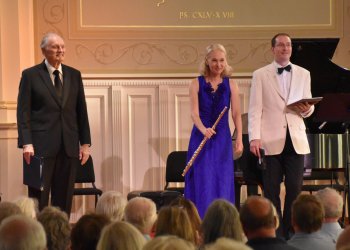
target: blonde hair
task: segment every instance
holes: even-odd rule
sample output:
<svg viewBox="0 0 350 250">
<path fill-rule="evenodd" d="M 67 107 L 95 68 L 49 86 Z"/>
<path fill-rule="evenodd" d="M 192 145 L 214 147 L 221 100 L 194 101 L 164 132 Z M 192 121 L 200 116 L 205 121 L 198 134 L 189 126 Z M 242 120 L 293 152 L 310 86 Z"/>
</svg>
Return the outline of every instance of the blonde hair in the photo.
<svg viewBox="0 0 350 250">
<path fill-rule="evenodd" d="M 13 202 L 19 207 L 23 214 L 24 215 L 30 218 L 36 218 L 36 215 L 38 211 L 38 206 L 37 201 L 32 198 L 26 197 L 27 196 L 22 196 L 18 198 Z"/>
<path fill-rule="evenodd" d="M 209 45 L 206 49 L 206 54 L 204 60 L 201 62 L 199 70 L 200 74 L 204 76 L 208 76 L 210 72 L 210 69 L 208 64 L 207 61 L 209 57 L 209 56 L 213 51 L 218 50 L 224 53 L 226 60 L 226 65 L 221 75 L 222 77 L 229 76 L 230 76 L 232 72 L 232 68 L 229 64 L 228 66 L 227 58 L 227 54 L 226 50 L 224 46 L 220 44 L 211 44 L 213 45 Z"/>
<path fill-rule="evenodd" d="M 111 249 L 116 250 L 126 250 L 124 249 L 133 250 L 141 250 L 146 241 L 145 237 L 141 233 L 137 228 L 126 222 L 119 221 L 111 224 L 107 226 L 103 229 L 96 249 L 99 250 Z"/>
<path fill-rule="evenodd" d="M 143 250 L 194 250 L 196 249 L 194 245 L 190 242 L 174 235 L 167 235 L 165 236 L 158 236 L 147 242 L 145 246 L 144 245 Z"/>
</svg>

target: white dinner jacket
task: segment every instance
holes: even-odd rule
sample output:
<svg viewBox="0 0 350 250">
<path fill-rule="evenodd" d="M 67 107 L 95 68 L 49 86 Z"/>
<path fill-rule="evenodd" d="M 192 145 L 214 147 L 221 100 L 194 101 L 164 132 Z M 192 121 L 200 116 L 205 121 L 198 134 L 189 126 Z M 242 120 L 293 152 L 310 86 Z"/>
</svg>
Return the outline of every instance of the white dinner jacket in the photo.
<svg viewBox="0 0 350 250">
<path fill-rule="evenodd" d="M 311 85 L 310 72 L 302 67 L 292 64 L 292 74 L 289 96 L 285 99 L 282 93 L 282 88 L 279 84 L 275 65 L 272 63 L 257 70 L 253 74 L 252 83 L 250 93 L 250 100 L 248 116 L 248 125 L 249 141 L 256 139 L 261 139 L 262 146 L 265 150 L 265 155 L 273 155 L 280 154 L 284 148 L 286 137 L 286 131 L 288 126 L 290 134 L 295 151 L 299 154 L 305 154 L 310 153 L 306 132 L 306 128 L 302 116 L 287 107 L 287 105 L 303 98 L 311 98 Z M 310 116 L 314 110 L 314 106 L 312 106 L 310 111 L 304 118 Z"/>
</svg>

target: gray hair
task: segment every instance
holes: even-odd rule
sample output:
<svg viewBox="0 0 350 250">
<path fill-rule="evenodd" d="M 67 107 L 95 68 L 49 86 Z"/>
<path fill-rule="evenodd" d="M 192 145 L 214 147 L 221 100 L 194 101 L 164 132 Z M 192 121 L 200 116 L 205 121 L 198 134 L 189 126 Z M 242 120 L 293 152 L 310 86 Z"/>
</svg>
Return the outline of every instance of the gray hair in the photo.
<svg viewBox="0 0 350 250">
<path fill-rule="evenodd" d="M 56 33 L 52 32 L 49 32 L 45 34 L 42 39 L 40 44 L 40 48 L 42 49 L 46 48 L 47 45 L 50 38 L 53 37 L 59 37 L 63 40 L 64 40 L 61 36 Z"/>
<path fill-rule="evenodd" d="M 107 191 L 109 192 L 104 192 L 100 198 L 98 200 L 96 207 L 96 213 L 99 214 L 103 214 L 110 218 L 113 221 L 120 221 L 123 219 L 124 215 L 124 210 L 127 203 L 127 201 L 122 195 L 122 194 L 116 191 Z"/>
<path fill-rule="evenodd" d="M 146 233 L 149 234 L 152 227 L 155 222 L 157 217 L 156 204 L 151 200 L 147 198 L 143 197 L 135 197 L 129 201 L 125 208 L 125 220 L 133 225 L 139 229 L 142 233 Z"/>
<path fill-rule="evenodd" d="M 17 215 L 22 214 L 22 212 L 18 205 L 14 203 L 10 202 L 9 202 L 3 201 L 5 202 L 0 202 L 0 225 L 2 221 L 3 220 L 8 217 L 12 215 Z"/>
<path fill-rule="evenodd" d="M 5 218 L 0 226 L 0 250 L 42 250 L 46 249 L 46 238 L 44 229 L 42 225 L 37 221 L 31 218 L 27 217 L 23 215 L 16 215 Z"/>
<path fill-rule="evenodd" d="M 324 208 L 325 212 L 325 218 L 338 218 L 342 216 L 343 204 L 343 199 L 341 195 L 334 189 L 328 187 L 318 191 L 315 195 L 321 202 Z"/>
</svg>

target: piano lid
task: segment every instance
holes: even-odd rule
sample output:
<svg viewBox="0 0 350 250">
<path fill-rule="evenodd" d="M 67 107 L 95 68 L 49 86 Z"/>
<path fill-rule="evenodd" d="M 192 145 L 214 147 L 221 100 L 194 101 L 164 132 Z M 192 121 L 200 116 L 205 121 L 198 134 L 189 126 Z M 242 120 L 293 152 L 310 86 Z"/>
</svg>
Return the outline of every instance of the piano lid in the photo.
<svg viewBox="0 0 350 250">
<path fill-rule="evenodd" d="M 309 39 L 292 39 L 293 52 L 291 58 L 291 62 L 309 70 L 311 75 L 311 91 L 313 96 L 324 96 L 329 93 L 350 93 L 350 71 L 332 62 L 331 60 L 338 44 L 339 40 L 338 38 L 313 38 Z M 346 129 L 342 126 L 342 122 L 328 122 L 320 131 L 319 126 L 323 123 L 315 121 L 315 117 L 318 111 L 319 105 L 315 105 L 315 111 L 312 116 L 305 120 L 309 133 L 329 133 L 333 134 L 344 133 Z"/>
</svg>

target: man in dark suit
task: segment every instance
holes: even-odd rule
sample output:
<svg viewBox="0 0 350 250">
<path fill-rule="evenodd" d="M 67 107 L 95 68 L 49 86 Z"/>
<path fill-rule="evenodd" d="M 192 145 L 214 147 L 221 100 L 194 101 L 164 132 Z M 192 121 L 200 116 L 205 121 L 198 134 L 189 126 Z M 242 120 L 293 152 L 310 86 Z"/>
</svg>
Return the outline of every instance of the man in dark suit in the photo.
<svg viewBox="0 0 350 250">
<path fill-rule="evenodd" d="M 84 164 L 89 159 L 90 152 L 89 148 L 91 143 L 89 123 L 82 79 L 79 71 L 62 63 L 65 53 L 65 46 L 62 37 L 54 33 L 48 33 L 43 38 L 40 46 L 45 59 L 42 63 L 27 69 L 23 71 L 19 88 L 17 115 L 18 131 L 18 147 L 23 149 L 24 160 L 29 164 L 32 156 L 41 157 L 43 161 L 42 179 L 43 191 L 38 189 L 28 186 L 28 195 L 39 200 L 39 210 L 48 205 L 50 190 L 51 192 L 51 205 L 59 207 L 69 215 L 71 208 L 73 190 L 77 166 Z"/>
</svg>

